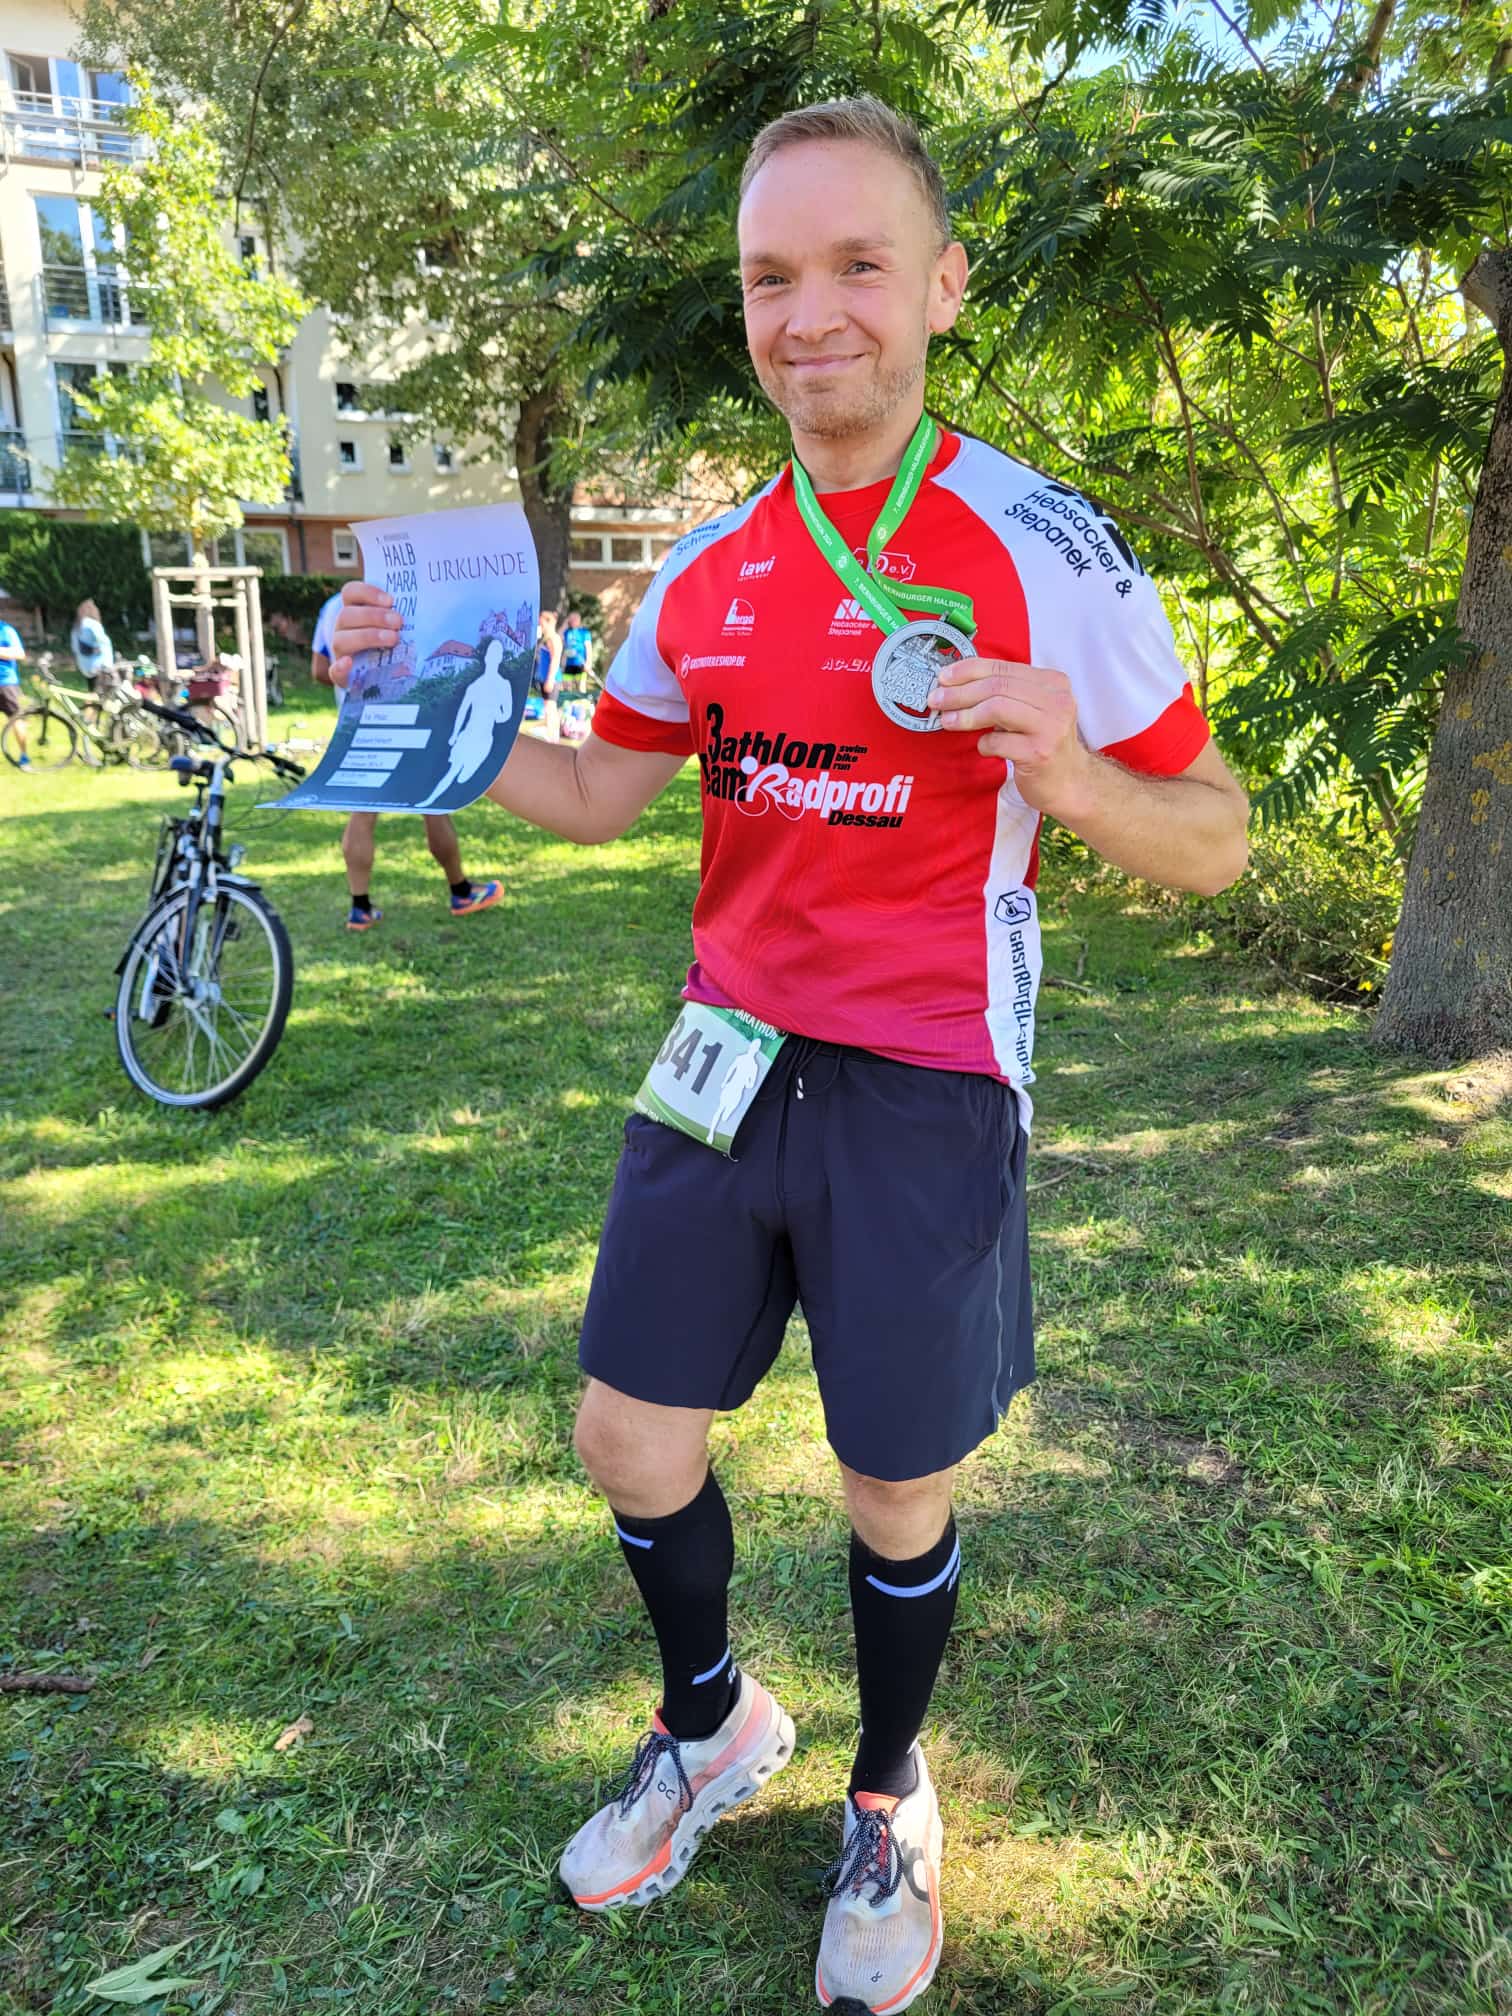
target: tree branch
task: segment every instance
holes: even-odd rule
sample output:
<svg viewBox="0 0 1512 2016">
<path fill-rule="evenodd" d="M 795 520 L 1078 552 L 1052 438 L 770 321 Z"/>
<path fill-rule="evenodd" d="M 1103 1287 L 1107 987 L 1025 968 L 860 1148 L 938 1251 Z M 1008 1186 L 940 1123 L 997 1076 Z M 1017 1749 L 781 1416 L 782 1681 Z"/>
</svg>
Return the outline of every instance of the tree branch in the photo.
<svg viewBox="0 0 1512 2016">
<path fill-rule="evenodd" d="M 254 82 L 241 166 L 234 189 L 235 223 L 239 227 L 241 205 L 246 178 L 251 168 L 256 128 L 262 93 L 273 58 L 281 44 L 305 9 L 308 0 L 295 0 L 288 15 L 276 30 L 265 51 Z"/>
</svg>

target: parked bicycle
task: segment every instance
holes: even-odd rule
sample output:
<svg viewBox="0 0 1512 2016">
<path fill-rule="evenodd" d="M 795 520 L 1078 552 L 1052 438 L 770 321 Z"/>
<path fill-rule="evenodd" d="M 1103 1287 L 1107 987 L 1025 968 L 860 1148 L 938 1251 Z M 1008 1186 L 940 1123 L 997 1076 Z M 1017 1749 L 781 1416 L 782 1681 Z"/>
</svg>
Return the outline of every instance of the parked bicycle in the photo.
<svg viewBox="0 0 1512 2016">
<path fill-rule="evenodd" d="M 162 819 L 146 911 L 119 962 L 114 1019 L 119 1056 L 131 1081 L 147 1096 L 171 1108 L 218 1108 L 242 1092 L 267 1064 L 281 1038 L 291 1001 L 294 965 L 287 931 L 271 901 L 256 883 L 237 872 L 246 850 L 224 839 L 225 790 L 235 761 L 264 761 L 290 782 L 304 777 L 303 768 L 274 752 L 224 746 L 188 711 L 145 700 L 141 705 L 188 737 L 203 753 L 174 755 L 169 763 L 182 785 L 198 793 L 192 813 Z"/>
<path fill-rule="evenodd" d="M 184 735 L 177 727 L 166 729 L 152 719 L 130 676 L 119 667 L 100 691 L 80 691 L 52 675 L 52 654 L 44 653 L 35 667 L 34 683 L 42 695 L 0 729 L 0 752 L 17 768 L 25 754 L 34 770 L 57 769 L 76 759 L 93 766 L 122 760 L 139 771 L 160 766 L 186 747 Z M 230 710 L 219 709 L 211 724 L 219 733 L 235 737 L 236 717 Z"/>
</svg>

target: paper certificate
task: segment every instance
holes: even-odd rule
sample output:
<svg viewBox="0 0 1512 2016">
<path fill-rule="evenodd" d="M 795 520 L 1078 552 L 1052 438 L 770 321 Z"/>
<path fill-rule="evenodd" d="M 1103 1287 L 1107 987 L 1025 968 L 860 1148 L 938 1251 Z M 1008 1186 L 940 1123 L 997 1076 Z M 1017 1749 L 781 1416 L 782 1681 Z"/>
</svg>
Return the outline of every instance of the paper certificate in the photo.
<svg viewBox="0 0 1512 2016">
<path fill-rule="evenodd" d="M 279 803 L 282 807 L 433 813 L 457 812 L 482 796 L 501 770 L 523 718 L 535 651 L 539 600 L 537 559 L 522 507 L 513 503 L 361 523 L 353 528 L 362 548 L 365 578 L 391 593 L 403 630 L 392 651 L 363 653 L 354 662 L 331 743 L 312 775 Z"/>
</svg>

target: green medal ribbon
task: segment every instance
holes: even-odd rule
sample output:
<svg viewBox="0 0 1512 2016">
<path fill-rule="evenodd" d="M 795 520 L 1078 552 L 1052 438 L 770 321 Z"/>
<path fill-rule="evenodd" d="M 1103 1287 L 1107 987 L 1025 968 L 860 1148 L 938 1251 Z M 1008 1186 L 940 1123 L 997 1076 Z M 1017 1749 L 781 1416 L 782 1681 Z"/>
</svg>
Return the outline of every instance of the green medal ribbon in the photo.
<svg viewBox="0 0 1512 2016">
<path fill-rule="evenodd" d="M 936 431 L 933 421 L 924 414 L 910 440 L 886 500 L 867 538 L 868 567 L 864 570 L 823 510 L 807 473 L 795 457 L 792 463 L 793 485 L 800 516 L 823 557 L 857 603 L 887 637 L 909 626 L 901 606 L 946 618 L 969 636 L 975 631 L 973 598 L 959 591 L 912 583 L 900 584 L 900 597 L 896 599 L 875 569 L 879 555 L 902 524 L 917 495 L 935 447 Z"/>
</svg>

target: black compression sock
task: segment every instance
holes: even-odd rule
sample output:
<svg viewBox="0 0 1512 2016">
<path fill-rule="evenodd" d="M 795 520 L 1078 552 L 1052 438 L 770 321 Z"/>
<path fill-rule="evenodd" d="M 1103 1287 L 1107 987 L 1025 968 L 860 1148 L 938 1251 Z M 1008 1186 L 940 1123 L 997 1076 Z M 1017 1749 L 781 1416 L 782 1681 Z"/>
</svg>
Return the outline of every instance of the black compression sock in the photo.
<svg viewBox="0 0 1512 2016">
<path fill-rule="evenodd" d="M 458 898 L 464 898 L 473 894 L 473 884 L 469 878 L 465 878 L 449 885 L 452 896 Z"/>
<path fill-rule="evenodd" d="M 918 1770 L 911 1752 L 923 1723 L 955 1612 L 961 1558 L 953 1516 L 936 1547 L 910 1561 L 890 1561 L 876 1554 L 853 1532 L 851 1541 L 849 1579 L 855 1631 L 862 1728 L 849 1790 L 904 1797 L 916 1787 Z"/>
<path fill-rule="evenodd" d="M 698 1495 L 676 1513 L 657 1519 L 639 1519 L 617 1512 L 613 1515 L 623 1552 L 649 1614 L 662 1656 L 664 1689 L 661 1718 L 669 1733 L 684 1740 L 700 1740 L 714 1733 L 733 1707 L 740 1686 L 731 1653 L 727 1625 L 727 1593 L 734 1560 L 733 1533 L 728 1507 L 711 1469 Z"/>
<path fill-rule="evenodd" d="M 371 912 L 372 908 L 371 898 L 367 892 L 360 895 L 352 895 L 351 904 L 353 908 L 363 912 Z"/>
</svg>

